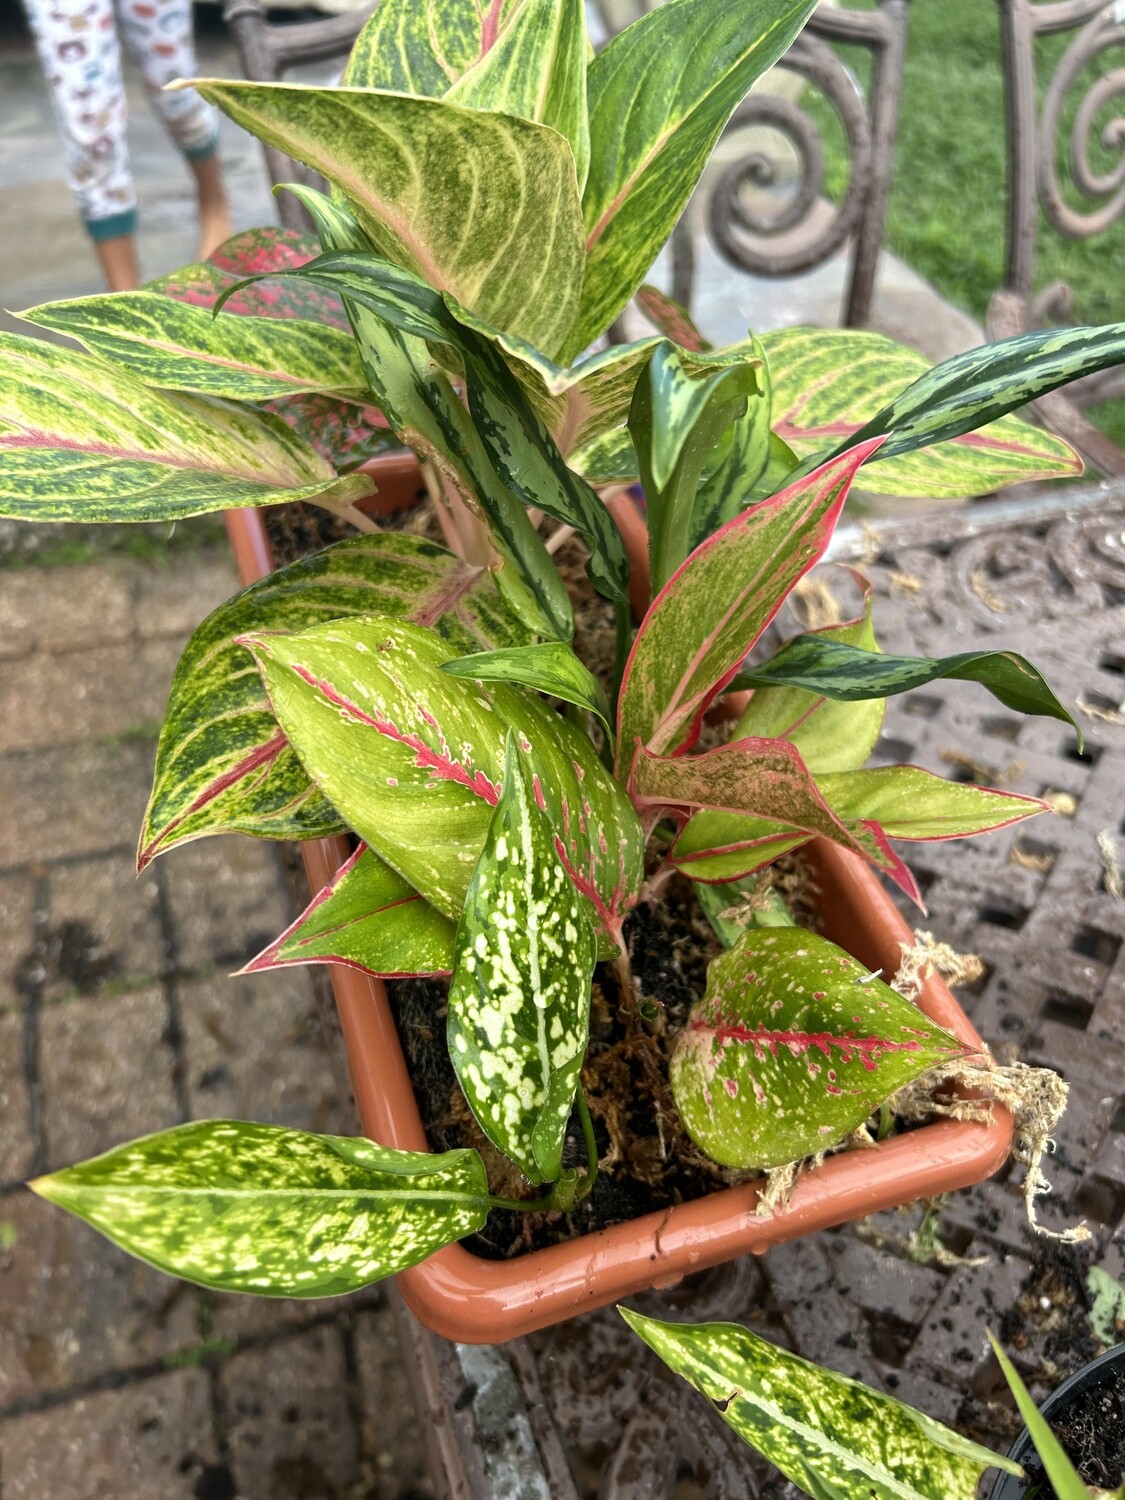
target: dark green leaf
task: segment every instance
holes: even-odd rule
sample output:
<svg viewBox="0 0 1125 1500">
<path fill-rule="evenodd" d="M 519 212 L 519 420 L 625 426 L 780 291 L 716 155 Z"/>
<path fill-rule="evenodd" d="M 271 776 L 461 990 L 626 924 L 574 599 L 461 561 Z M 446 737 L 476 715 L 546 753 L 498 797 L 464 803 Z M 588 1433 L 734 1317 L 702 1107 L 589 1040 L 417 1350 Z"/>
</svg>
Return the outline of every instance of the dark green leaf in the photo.
<svg viewBox="0 0 1125 1500">
<path fill-rule="evenodd" d="M 599 717 L 611 734 L 611 711 L 607 695 L 599 682 L 567 645 L 559 642 L 546 642 L 538 644 L 477 653 L 445 663 L 443 670 L 453 676 L 483 680 L 521 683 L 538 691 L 585 709 Z"/>
</svg>

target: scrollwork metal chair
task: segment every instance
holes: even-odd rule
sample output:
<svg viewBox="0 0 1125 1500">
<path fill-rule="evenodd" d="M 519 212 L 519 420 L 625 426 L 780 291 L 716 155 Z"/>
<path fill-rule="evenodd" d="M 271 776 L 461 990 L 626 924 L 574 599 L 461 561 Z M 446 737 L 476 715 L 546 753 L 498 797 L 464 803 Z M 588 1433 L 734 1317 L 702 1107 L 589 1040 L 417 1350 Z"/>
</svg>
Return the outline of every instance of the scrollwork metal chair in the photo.
<svg viewBox="0 0 1125 1500">
<path fill-rule="evenodd" d="M 1008 180 L 1005 281 L 988 308 L 987 327 L 990 338 L 1001 338 L 1068 319 L 1071 309 L 1070 288 L 1058 281 L 1035 294 L 1035 270 L 1041 211 L 1049 227 L 1070 240 L 1086 240 L 1106 231 L 1125 215 L 1125 118 L 1120 115 L 1099 127 L 1099 119 L 1114 100 L 1125 96 L 1125 65 L 1094 76 L 1070 118 L 1067 151 L 1070 193 L 1059 171 L 1060 137 L 1068 122 L 1068 103 L 1088 70 L 1120 48 L 1125 59 L 1125 6 L 1115 0 L 999 0 L 1004 68 Z M 1115 369 L 1040 399 L 1032 408 L 1041 422 L 1073 444 L 1092 466 L 1108 477 L 1125 477 L 1125 451 L 1096 428 L 1083 409 L 1125 393 L 1121 371 Z M 1037 41 L 1048 35 L 1072 33 L 1037 106 Z M 1090 157 L 1095 132 L 1104 150 L 1119 153 L 1111 169 L 1099 172 Z"/>
<path fill-rule="evenodd" d="M 293 67 L 316 62 L 340 60 L 341 68 L 362 26 L 375 5 L 310 21 L 279 23 L 270 21 L 259 0 L 223 0 L 222 15 L 234 38 L 245 77 L 258 82 L 280 82 Z M 325 185 L 319 175 L 275 147 L 263 145 L 270 183 L 298 182 L 321 188 Z M 281 194 L 278 199 L 280 220 L 286 228 L 308 229 L 312 224 L 303 208 L 291 194 Z"/>
</svg>

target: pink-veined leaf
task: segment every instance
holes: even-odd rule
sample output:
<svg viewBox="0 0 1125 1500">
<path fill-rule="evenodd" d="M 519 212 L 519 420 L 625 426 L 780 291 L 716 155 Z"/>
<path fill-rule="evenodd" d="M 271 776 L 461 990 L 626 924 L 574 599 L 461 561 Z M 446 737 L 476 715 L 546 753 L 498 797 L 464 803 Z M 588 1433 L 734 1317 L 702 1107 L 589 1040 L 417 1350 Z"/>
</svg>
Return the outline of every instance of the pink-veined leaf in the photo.
<svg viewBox="0 0 1125 1500">
<path fill-rule="evenodd" d="M 707 707 L 732 678 L 797 581 L 819 560 L 828 544 L 856 471 L 880 444 L 880 438 L 854 448 L 742 513 L 697 547 L 657 596 L 638 633 L 622 681 L 618 722 L 618 774 L 627 774 L 638 741 L 657 753 L 681 752 L 694 742 Z"/>
<path fill-rule="evenodd" d="M 174 845 L 212 833 L 237 831 L 263 837 L 303 839 L 343 831 L 342 818 L 310 780 L 277 725 L 257 671 L 235 639 L 247 630 L 301 629 L 318 622 L 379 611 L 438 629 L 454 654 L 526 644 L 531 637 L 503 608 L 490 574 L 463 563 L 432 541 L 390 532 L 343 541 L 276 572 L 220 606 L 192 635 L 176 670 L 157 747 L 153 786 L 141 833 L 139 867 Z"/>
<path fill-rule="evenodd" d="M 997 830 L 1047 810 L 1049 805 L 1035 798 L 951 781 L 916 766 L 891 766 L 822 774 L 815 778 L 816 791 L 838 820 L 848 829 L 872 823 L 887 837 L 911 841 L 930 841 L 969 837 Z M 714 883 L 738 878 L 799 846 L 803 839 L 793 839 L 766 818 L 705 810 L 692 819 L 675 843 L 670 862 L 696 880 Z"/>
<path fill-rule="evenodd" d="M 558 833 L 559 854 L 577 888 L 589 899 L 608 944 L 613 942 L 641 884 L 643 840 L 639 822 L 624 790 L 605 771 L 588 737 L 544 705 L 535 693 L 512 684 L 463 682 L 441 670 L 458 653 L 432 631 L 376 614 L 290 634 L 253 633 L 242 638 L 260 668 L 273 711 L 312 780 L 360 837 L 441 911 L 453 918 L 460 913 L 502 789 L 505 736 L 510 727 L 518 733 L 520 750 L 529 757 L 536 793 Z"/>
<path fill-rule="evenodd" d="M 932 367 L 925 357 L 881 335 L 867 331 L 788 328 L 761 335 L 773 384 L 773 427 L 802 459 L 831 451 L 873 418 L 894 395 L 904 390 Z M 864 472 L 863 489 L 878 494 L 955 498 L 979 495 L 1012 483 L 1082 473 L 1082 460 L 1064 440 L 1012 416 L 1006 416 L 975 431 L 928 448 L 881 460 Z"/>
<path fill-rule="evenodd" d="M 675 343 L 682 349 L 694 352 L 706 352 L 712 347 L 695 326 L 688 311 L 680 304 L 652 285 L 643 284 L 635 294 L 634 302 L 640 312 L 657 330 Z"/>
<path fill-rule="evenodd" d="M 913 900 L 921 905 L 920 893 L 908 869 L 891 847 L 879 823 L 870 818 L 842 818 L 829 806 L 796 749 L 785 740 L 743 739 L 696 756 L 659 757 L 642 748 L 633 763 L 633 799 L 638 808 L 683 810 L 704 808 L 727 814 L 751 814 L 756 823 L 764 823 L 767 847 L 781 837 L 789 841 L 796 834 L 798 844 L 818 833 L 859 855 L 892 880 Z M 769 861 L 743 842 L 741 869 L 709 878 L 727 880 L 750 873 Z M 703 878 L 691 869 L 692 878 Z"/>
<path fill-rule="evenodd" d="M 673 1094 L 686 1130 L 709 1157 L 724 1166 L 774 1168 L 835 1146 L 896 1091 L 938 1065 L 969 1055 L 969 1049 L 838 947 L 815 933 L 796 928 L 750 929 L 733 947 L 710 963 L 705 997 L 691 1012 L 669 1064 Z"/>
<path fill-rule="evenodd" d="M 315 963 L 342 964 L 382 978 L 449 974 L 453 966 L 455 926 L 367 847 L 361 844 L 328 884 L 316 896 L 292 924 L 240 971 L 246 974 L 287 966 Z"/>
</svg>

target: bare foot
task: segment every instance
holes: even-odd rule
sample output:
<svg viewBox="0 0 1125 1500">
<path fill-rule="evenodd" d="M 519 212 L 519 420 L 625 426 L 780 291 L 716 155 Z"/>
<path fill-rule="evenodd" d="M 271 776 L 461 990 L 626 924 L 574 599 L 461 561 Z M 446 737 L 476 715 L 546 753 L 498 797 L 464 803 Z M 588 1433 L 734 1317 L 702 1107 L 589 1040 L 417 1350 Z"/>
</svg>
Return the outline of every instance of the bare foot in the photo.
<svg viewBox="0 0 1125 1500">
<path fill-rule="evenodd" d="M 207 259 L 215 249 L 231 236 L 232 225 L 219 156 L 217 152 L 204 159 L 191 163 L 197 186 L 200 228 L 200 259 Z"/>
</svg>

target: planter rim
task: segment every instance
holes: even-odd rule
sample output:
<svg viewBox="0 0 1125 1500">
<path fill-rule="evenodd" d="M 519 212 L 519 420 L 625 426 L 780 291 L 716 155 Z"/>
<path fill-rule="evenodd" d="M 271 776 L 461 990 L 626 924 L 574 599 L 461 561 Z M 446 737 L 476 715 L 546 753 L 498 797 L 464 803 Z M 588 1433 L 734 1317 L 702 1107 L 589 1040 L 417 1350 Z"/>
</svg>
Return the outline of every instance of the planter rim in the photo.
<svg viewBox="0 0 1125 1500">
<path fill-rule="evenodd" d="M 995 1103 L 990 1124 L 941 1120 L 867 1149 L 841 1152 L 801 1178 L 786 1210 L 758 1218 L 759 1182 L 734 1187 L 506 1261 L 489 1261 L 453 1244 L 398 1275 L 398 1286 L 411 1309 L 433 1332 L 464 1343 L 494 1343 L 521 1336 L 643 1290 L 673 1286 L 686 1274 L 860 1217 L 974 1184 L 997 1171 L 1009 1154 L 1014 1123 L 1008 1111 Z M 383 982 L 353 968 L 329 965 L 363 1132 L 382 1145 L 403 1150 L 430 1151 Z M 900 958 L 899 944 L 913 942 L 913 934 L 870 868 L 851 853 L 818 838 L 810 847 L 822 877 L 827 931 L 874 968 L 894 973 Z M 226 524 L 244 586 L 273 570 L 263 519 L 255 509 L 227 512 Z M 945 983 L 933 976 L 923 984 L 920 1007 L 969 1046 L 980 1047 L 981 1040 Z M 349 853 L 344 839 L 304 842 L 301 847 L 312 891 L 321 890 Z"/>
<path fill-rule="evenodd" d="M 1085 1365 L 1069 1377 L 1042 1402 L 1037 1410 L 1047 1419 L 1074 1396 L 1100 1383 L 1106 1373 L 1125 1364 L 1125 1342 L 1114 1346 Z M 988 1500 L 1020 1500 L 1024 1492 L 1025 1481 L 1017 1475 L 1000 1472 Z M 1020 1464 L 1032 1453 L 1033 1446 L 1028 1429 L 1023 1427 L 1008 1452 L 1008 1457 Z"/>
</svg>

